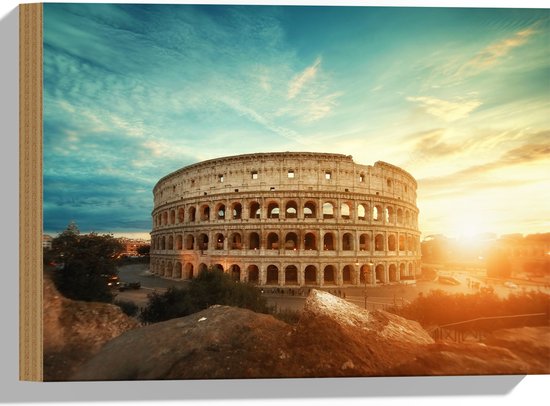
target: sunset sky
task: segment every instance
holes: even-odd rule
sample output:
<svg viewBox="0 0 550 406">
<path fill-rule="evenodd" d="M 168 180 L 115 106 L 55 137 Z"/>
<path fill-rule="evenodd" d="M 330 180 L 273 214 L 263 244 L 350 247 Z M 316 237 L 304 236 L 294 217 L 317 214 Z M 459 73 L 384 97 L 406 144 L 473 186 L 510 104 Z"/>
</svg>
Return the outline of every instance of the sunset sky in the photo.
<svg viewBox="0 0 550 406">
<path fill-rule="evenodd" d="M 423 235 L 438 234 L 459 237 L 481 232 L 508 233 L 550 232 L 550 10 L 526 9 L 388 8 L 381 7 L 302 7 L 44 4 L 44 231 L 55 235 L 73 219 L 82 230 L 144 236 L 151 230 L 152 188 L 157 181 L 169 172 L 204 159 L 244 153 L 282 151 L 334 152 L 352 155 L 355 162 L 371 165 L 380 160 L 402 167 L 418 180 L 419 227 Z"/>
</svg>

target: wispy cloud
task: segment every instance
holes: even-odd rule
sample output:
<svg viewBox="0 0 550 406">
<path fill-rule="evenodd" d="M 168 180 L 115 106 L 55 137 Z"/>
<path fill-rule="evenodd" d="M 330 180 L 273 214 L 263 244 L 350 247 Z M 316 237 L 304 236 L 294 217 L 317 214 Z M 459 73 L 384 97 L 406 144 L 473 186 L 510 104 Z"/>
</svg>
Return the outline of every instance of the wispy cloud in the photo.
<svg viewBox="0 0 550 406">
<path fill-rule="evenodd" d="M 321 62 L 321 58 L 319 56 L 312 65 L 308 67 L 302 72 L 294 77 L 290 83 L 288 93 L 288 99 L 293 99 L 301 92 L 303 87 L 309 82 L 314 79 L 320 66 Z"/>
<path fill-rule="evenodd" d="M 416 103 L 427 113 L 448 122 L 452 122 L 466 117 L 473 111 L 482 104 L 478 99 L 467 100 L 462 100 L 450 101 L 428 96 L 420 96 L 412 97 L 407 97 L 407 100 Z"/>
</svg>

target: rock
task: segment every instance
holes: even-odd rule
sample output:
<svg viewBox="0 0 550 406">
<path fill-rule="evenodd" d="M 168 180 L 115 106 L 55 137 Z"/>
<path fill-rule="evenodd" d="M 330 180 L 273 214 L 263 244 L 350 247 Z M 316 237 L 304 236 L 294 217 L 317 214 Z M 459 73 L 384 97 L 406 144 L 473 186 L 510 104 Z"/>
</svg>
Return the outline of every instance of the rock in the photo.
<svg viewBox="0 0 550 406">
<path fill-rule="evenodd" d="M 44 306 L 43 321 L 44 381 L 60 381 L 68 379 L 82 363 L 97 353 L 102 346 L 125 331 L 138 327 L 139 323 L 135 320 L 125 315 L 118 306 L 102 303 L 84 302 L 74 301 L 66 298 L 59 293 L 50 278 L 45 274 L 43 302 Z"/>
</svg>

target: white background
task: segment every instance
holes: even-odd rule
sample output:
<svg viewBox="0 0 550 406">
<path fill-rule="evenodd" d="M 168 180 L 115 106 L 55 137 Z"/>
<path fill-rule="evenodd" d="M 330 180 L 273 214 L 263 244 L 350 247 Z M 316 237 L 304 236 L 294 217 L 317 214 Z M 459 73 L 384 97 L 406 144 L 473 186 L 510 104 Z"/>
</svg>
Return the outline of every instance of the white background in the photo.
<svg viewBox="0 0 550 406">
<path fill-rule="evenodd" d="M 82 402 L 101 402 L 105 405 L 141 401 L 144 406 L 161 403 L 185 403 L 191 405 L 229 404 L 250 405 L 254 404 L 317 405 L 332 405 L 343 402 L 347 405 L 372 404 L 391 405 L 417 403 L 425 405 L 484 405 L 488 404 L 509 405 L 527 404 L 531 405 L 548 404 L 549 398 L 550 375 L 481 377 L 389 378 L 266 380 L 228 381 L 115 382 L 87 383 L 31 383 L 18 381 L 18 114 L 18 20 L 17 1 L 3 0 L 0 4 L 0 135 L 3 142 L 0 148 L 0 163 L 2 171 L 2 227 L 0 231 L 2 256 L 0 271 L 2 275 L 2 291 L 0 298 L 0 404 L 23 404 L 41 402 L 69 405 Z M 544 2 L 528 1 L 488 1 L 482 0 L 442 1 L 355 1 L 345 0 L 337 4 L 402 5 L 476 7 L 544 7 Z M 115 0 L 119 3 L 182 3 L 177 1 L 133 1 Z M 336 4 L 335 1 L 317 1 L 285 2 L 289 4 Z M 270 4 L 286 4 L 271 0 Z"/>
</svg>

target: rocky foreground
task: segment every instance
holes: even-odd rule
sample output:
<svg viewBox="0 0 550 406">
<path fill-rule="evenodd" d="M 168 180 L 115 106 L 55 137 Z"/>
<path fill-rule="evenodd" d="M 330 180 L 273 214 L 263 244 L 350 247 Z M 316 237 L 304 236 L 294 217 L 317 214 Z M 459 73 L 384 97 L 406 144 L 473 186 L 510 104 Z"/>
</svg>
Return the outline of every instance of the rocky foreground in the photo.
<svg viewBox="0 0 550 406">
<path fill-rule="evenodd" d="M 227 306 L 214 306 L 193 315 L 143 327 L 137 327 L 132 320 L 121 314 L 110 314 L 112 306 L 86 311 L 80 319 L 114 316 L 113 324 L 92 321 L 76 323 L 76 334 L 69 333 L 70 326 L 63 327 L 61 336 L 70 338 L 52 340 L 58 343 L 56 354 L 63 354 L 63 341 L 72 349 L 84 344 L 85 356 L 70 360 L 64 379 L 79 380 L 223 379 L 230 378 L 319 377 L 421 375 L 507 374 L 550 373 L 550 327 L 500 330 L 484 343 L 435 343 L 426 331 L 417 323 L 383 311 L 367 311 L 325 292 L 314 290 L 307 299 L 304 310 L 297 325 L 292 326 L 270 316 Z M 55 328 L 55 322 L 45 323 Z"/>
</svg>

